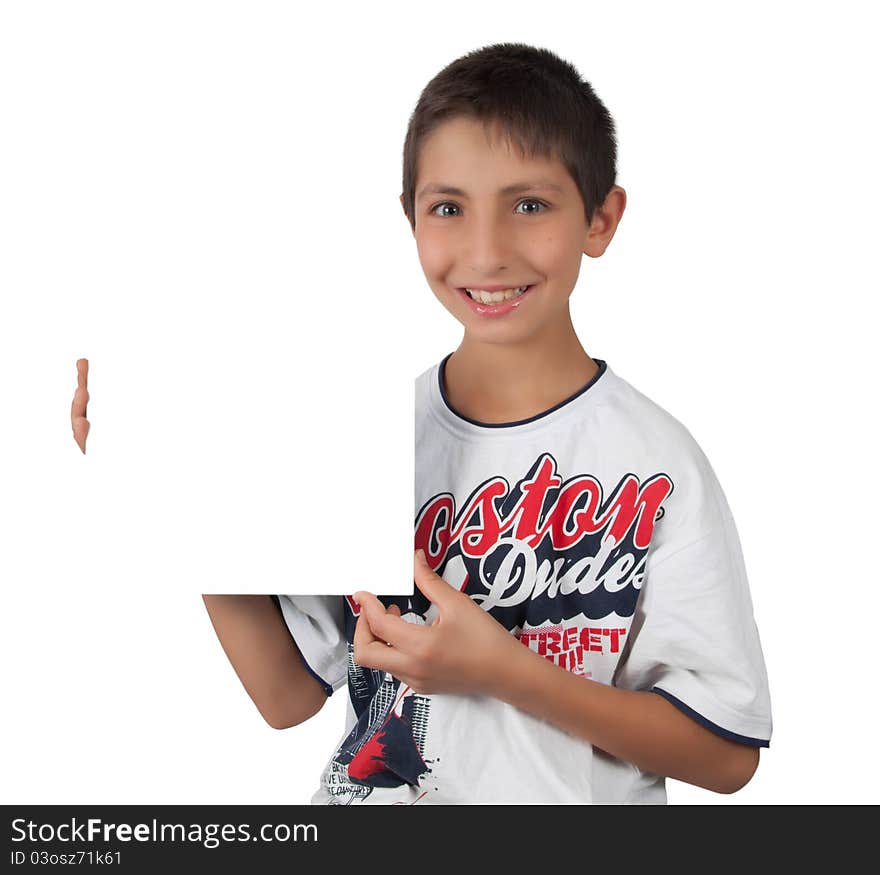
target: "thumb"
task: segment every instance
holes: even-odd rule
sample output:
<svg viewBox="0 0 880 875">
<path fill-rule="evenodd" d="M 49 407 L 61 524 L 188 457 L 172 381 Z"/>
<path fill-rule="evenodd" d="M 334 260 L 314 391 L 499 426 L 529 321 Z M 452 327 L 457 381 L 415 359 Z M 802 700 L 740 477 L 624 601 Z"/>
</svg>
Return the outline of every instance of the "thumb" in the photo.
<svg viewBox="0 0 880 875">
<path fill-rule="evenodd" d="M 449 586 L 428 564 L 423 550 L 418 549 L 414 557 L 414 581 L 419 590 L 428 598 L 431 603 L 441 605 L 450 592 Z"/>
</svg>

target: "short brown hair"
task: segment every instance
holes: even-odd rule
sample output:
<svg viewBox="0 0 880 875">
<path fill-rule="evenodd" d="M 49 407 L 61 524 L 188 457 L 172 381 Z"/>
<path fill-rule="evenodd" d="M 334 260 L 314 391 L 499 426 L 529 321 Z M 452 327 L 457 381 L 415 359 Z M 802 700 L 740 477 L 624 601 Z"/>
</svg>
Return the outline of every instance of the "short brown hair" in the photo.
<svg viewBox="0 0 880 875">
<path fill-rule="evenodd" d="M 613 119 L 601 100 L 573 66 L 550 51 L 520 43 L 499 43 L 471 51 L 446 66 L 424 87 L 409 121 L 403 152 L 403 206 L 414 231 L 415 227 L 415 189 L 419 148 L 424 138 L 440 123 L 462 115 L 481 121 L 488 134 L 494 125 L 526 156 L 558 157 L 566 167 L 581 194 L 588 225 L 615 183 L 617 146 Z"/>
</svg>

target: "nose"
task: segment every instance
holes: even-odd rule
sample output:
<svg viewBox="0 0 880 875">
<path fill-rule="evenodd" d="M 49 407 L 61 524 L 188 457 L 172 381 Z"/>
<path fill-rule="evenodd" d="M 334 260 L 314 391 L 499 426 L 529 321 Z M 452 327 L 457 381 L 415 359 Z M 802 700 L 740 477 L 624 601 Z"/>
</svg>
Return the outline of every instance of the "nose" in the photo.
<svg viewBox="0 0 880 875">
<path fill-rule="evenodd" d="M 499 217 L 488 214 L 472 218 L 463 230 L 465 239 L 462 254 L 475 275 L 496 276 L 498 269 L 509 264 L 513 240 L 511 230 Z"/>
</svg>

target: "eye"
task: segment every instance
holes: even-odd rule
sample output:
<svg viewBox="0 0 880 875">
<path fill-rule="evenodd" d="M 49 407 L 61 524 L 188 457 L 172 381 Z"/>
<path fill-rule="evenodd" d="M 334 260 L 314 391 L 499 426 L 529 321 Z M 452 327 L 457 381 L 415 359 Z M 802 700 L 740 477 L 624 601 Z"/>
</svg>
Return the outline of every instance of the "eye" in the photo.
<svg viewBox="0 0 880 875">
<path fill-rule="evenodd" d="M 532 204 L 544 208 L 539 210 L 530 210 L 525 213 L 528 215 L 537 214 L 541 212 L 548 207 L 547 205 L 540 201 L 535 199 L 528 199 L 520 202 L 518 206 L 525 204 Z"/>
<path fill-rule="evenodd" d="M 518 207 L 524 204 L 532 204 L 542 209 L 532 209 L 520 214 L 531 215 L 538 214 L 548 208 L 546 204 L 536 199 L 526 199 L 519 202 Z M 431 207 L 429 211 L 430 214 L 443 216 L 435 212 L 442 207 L 451 207 L 457 210 L 460 208 L 452 202 L 442 202 Z"/>
<path fill-rule="evenodd" d="M 456 205 L 449 202 L 444 202 L 434 206 L 430 208 L 429 213 L 436 215 L 436 210 L 441 207 L 454 207 L 455 209 L 459 209 Z"/>
</svg>

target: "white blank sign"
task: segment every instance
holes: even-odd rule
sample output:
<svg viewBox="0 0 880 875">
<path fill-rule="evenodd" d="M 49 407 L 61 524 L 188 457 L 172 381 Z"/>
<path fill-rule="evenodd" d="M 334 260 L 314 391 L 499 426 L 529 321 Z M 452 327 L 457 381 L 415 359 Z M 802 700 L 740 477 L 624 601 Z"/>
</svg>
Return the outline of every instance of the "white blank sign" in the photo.
<svg viewBox="0 0 880 875">
<path fill-rule="evenodd" d="M 293 11 L 268 17 L 252 6 L 182 5 L 138 7 L 103 4 L 54 5 L 45 17 L 9 10 L 0 56 L 4 129 L 2 148 L 2 363 L 10 427 L 4 428 L 4 568 L 17 585 L 166 589 L 215 592 L 412 592 L 413 379 L 419 369 L 411 353 L 412 293 L 422 283 L 410 229 L 400 207 L 400 156 L 407 106 L 351 100 L 350 67 L 327 68 L 319 46 L 289 45 L 298 27 Z M 90 359 L 91 427 L 86 458 L 79 457 L 66 424 L 78 357 Z"/>
</svg>

